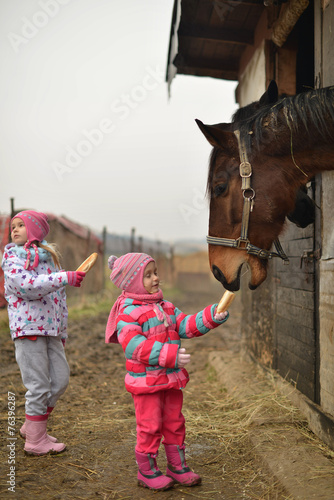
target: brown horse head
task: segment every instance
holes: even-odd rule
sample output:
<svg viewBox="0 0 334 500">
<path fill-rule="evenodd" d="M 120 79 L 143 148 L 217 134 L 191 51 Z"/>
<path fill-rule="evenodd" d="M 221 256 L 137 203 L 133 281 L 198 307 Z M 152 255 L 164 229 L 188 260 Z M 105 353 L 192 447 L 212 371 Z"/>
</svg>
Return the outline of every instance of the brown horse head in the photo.
<svg viewBox="0 0 334 500">
<path fill-rule="evenodd" d="M 210 200 L 209 235 L 215 237 L 235 240 L 240 238 L 243 207 L 243 195 L 239 170 L 240 160 L 240 152 L 234 131 L 239 130 L 244 139 L 249 161 L 252 166 L 252 176 L 251 185 L 255 193 L 253 209 L 249 218 L 248 240 L 252 245 L 268 251 L 283 229 L 286 216 L 294 211 L 298 191 L 316 172 L 334 168 L 334 151 L 333 147 L 334 129 L 334 106 L 333 89 L 321 89 L 325 91 L 319 97 L 315 90 L 301 100 L 298 96 L 280 99 L 273 106 L 270 101 L 259 105 L 250 105 L 251 118 L 239 115 L 232 123 L 208 125 L 196 120 L 199 127 L 213 148 L 210 159 L 208 182 L 208 192 Z M 209 244 L 209 258 L 211 271 L 227 290 L 235 291 L 239 289 L 241 272 L 243 264 L 248 264 L 251 272 L 249 287 L 254 290 L 266 279 L 267 273 L 268 259 L 263 259 L 249 253 L 244 249 Z"/>
</svg>

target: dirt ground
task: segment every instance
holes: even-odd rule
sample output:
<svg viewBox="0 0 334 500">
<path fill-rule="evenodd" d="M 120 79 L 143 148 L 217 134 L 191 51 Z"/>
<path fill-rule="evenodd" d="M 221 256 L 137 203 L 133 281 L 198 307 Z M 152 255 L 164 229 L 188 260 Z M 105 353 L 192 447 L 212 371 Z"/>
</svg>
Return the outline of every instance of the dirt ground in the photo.
<svg viewBox="0 0 334 500">
<path fill-rule="evenodd" d="M 233 401 L 219 382 L 213 369 L 208 366 L 208 354 L 212 351 L 227 349 L 227 339 L 235 339 L 235 349 L 239 348 L 239 318 L 237 306 L 228 322 L 206 336 L 182 343 L 193 356 L 189 367 L 190 381 L 184 392 L 184 412 L 187 423 L 187 464 L 202 476 L 202 485 L 190 488 L 175 486 L 169 491 L 157 493 L 137 486 L 134 450 L 136 437 L 135 420 L 132 398 L 124 389 L 124 357 L 121 346 L 104 344 L 104 333 L 107 317 L 106 312 L 93 317 L 84 315 L 76 321 L 69 319 L 69 339 L 66 346 L 66 352 L 71 371 L 70 383 L 67 391 L 60 400 L 49 420 L 49 432 L 67 445 L 66 451 L 61 454 L 38 457 L 25 456 L 23 449 L 24 442 L 19 436 L 18 431 L 24 420 L 24 389 L 14 355 L 14 348 L 9 336 L 1 338 L 0 367 L 1 407 L 1 435 L 0 466 L 1 474 L 0 497 L 47 499 L 85 499 L 89 498 L 114 499 L 153 499 L 158 495 L 163 499 L 277 499 L 291 498 L 275 480 L 273 476 L 259 460 L 254 452 L 254 446 L 247 437 L 247 422 L 241 422 L 239 429 L 236 424 L 239 419 L 237 402 Z M 192 313 L 217 300 L 216 296 L 194 293 L 180 295 L 176 303 L 185 313 Z M 11 456 L 8 446 L 8 392 L 15 394 L 16 437 L 14 451 Z M 15 454 L 15 492 L 8 491 L 10 467 L 8 461 Z M 158 463 L 163 471 L 166 465 L 163 445 L 159 452 Z"/>
</svg>

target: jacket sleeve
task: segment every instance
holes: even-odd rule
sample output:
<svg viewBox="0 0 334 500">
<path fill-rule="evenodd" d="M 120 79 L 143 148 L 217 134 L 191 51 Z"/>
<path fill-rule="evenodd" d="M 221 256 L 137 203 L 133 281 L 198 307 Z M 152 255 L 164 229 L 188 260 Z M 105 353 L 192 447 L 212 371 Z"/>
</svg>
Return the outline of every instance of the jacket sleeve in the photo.
<svg viewBox="0 0 334 500">
<path fill-rule="evenodd" d="M 19 263 L 16 259 L 4 259 L 2 265 L 5 277 L 5 286 L 7 295 L 12 294 L 18 297 L 28 300 L 37 300 L 46 295 L 68 284 L 67 276 L 66 272 L 53 272 L 49 274 L 45 274 L 35 275 L 24 269 L 23 265 Z"/>
<path fill-rule="evenodd" d="M 224 320 L 220 321 L 215 320 L 214 316 L 217 304 L 212 305 L 208 306 L 203 310 L 195 314 L 191 315 L 186 315 L 177 308 L 175 308 L 175 313 L 177 330 L 181 338 L 191 338 L 201 336 L 207 333 L 211 330 L 217 327 L 228 319 L 228 315 Z"/>
<path fill-rule="evenodd" d="M 130 315 L 123 313 L 118 316 L 117 327 L 118 340 L 124 351 L 126 358 L 130 360 L 135 360 L 147 366 L 156 366 L 158 365 L 166 367 L 175 368 L 176 360 L 178 349 L 178 345 L 169 344 L 160 342 L 155 339 L 148 339 L 144 336 L 140 325 L 132 319 Z"/>
</svg>

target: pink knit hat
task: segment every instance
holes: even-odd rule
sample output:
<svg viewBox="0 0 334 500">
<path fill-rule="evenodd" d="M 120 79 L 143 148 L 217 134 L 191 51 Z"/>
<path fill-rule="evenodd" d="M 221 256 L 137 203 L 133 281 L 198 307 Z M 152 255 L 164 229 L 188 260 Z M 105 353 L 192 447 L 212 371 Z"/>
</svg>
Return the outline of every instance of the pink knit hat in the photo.
<svg viewBox="0 0 334 500">
<path fill-rule="evenodd" d="M 45 238 L 49 231 L 49 227 L 47 215 L 41 212 L 37 212 L 32 210 L 28 210 L 26 211 L 22 211 L 15 215 L 11 220 L 11 222 L 16 218 L 20 218 L 24 223 L 26 230 L 28 239 L 23 248 L 27 251 L 27 260 L 24 267 L 25 269 L 29 269 L 31 253 L 29 249 L 32 245 L 35 251 L 35 256 L 34 261 L 32 265 L 33 268 L 37 266 L 39 262 L 38 250 L 37 246 L 32 242 L 37 241 L 41 242 Z"/>
<path fill-rule="evenodd" d="M 144 287 L 143 282 L 143 276 L 146 265 L 150 262 L 155 260 L 152 257 L 144 253 L 128 253 L 118 258 L 113 255 L 108 258 L 108 266 L 112 271 L 110 277 L 111 281 L 119 288 L 125 291 L 136 294 L 146 294 L 148 293 Z"/>
</svg>

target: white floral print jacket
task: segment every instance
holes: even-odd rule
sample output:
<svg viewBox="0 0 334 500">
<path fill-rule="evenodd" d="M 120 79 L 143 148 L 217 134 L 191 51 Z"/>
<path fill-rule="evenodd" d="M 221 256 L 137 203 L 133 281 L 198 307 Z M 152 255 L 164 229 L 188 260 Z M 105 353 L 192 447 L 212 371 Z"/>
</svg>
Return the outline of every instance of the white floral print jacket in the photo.
<svg viewBox="0 0 334 500">
<path fill-rule="evenodd" d="M 42 248 L 38 248 L 39 258 L 39 265 L 33 269 L 25 270 L 24 265 L 27 258 L 27 252 L 20 246 L 11 243 L 5 246 L 2 263 L 5 279 L 5 297 L 8 303 L 9 326 L 13 340 L 20 337 L 28 336 L 59 336 L 63 339 L 67 338 L 67 320 L 68 314 L 67 309 L 65 287 L 68 283 L 66 272 L 58 270 L 54 264 L 50 253 Z M 34 250 L 31 248 L 31 262 L 34 257 Z M 43 244 L 48 244 L 44 239 Z"/>
</svg>

